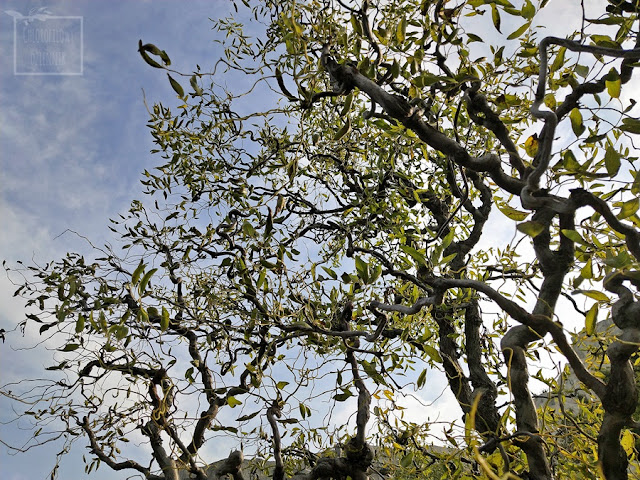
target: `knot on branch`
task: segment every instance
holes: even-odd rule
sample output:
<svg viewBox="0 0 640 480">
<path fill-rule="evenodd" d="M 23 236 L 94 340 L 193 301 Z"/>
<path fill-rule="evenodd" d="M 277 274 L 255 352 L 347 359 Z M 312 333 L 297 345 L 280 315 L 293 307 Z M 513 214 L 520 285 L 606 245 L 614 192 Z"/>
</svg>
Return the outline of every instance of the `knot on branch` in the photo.
<svg viewBox="0 0 640 480">
<path fill-rule="evenodd" d="M 358 73 L 358 69 L 353 66 L 344 64 L 340 64 L 329 54 L 329 45 L 325 44 L 322 51 L 321 58 L 322 65 L 329 74 L 333 91 L 340 94 L 347 94 L 353 89 L 354 85 L 353 75 Z"/>
<path fill-rule="evenodd" d="M 640 328 L 640 303 L 634 300 L 634 295 L 628 287 L 623 286 L 623 281 L 628 280 L 637 287 L 640 285 L 640 281 L 621 272 L 616 272 L 606 277 L 603 285 L 605 289 L 618 295 L 619 299 L 613 304 L 612 311 L 612 319 L 615 325 L 620 329 L 635 328 Z"/>
<path fill-rule="evenodd" d="M 217 477 L 221 477 L 230 474 L 235 477 L 239 472 L 241 468 L 242 463 L 244 459 L 243 452 L 240 450 L 236 450 L 231 452 L 227 459 L 223 460 L 216 470 L 215 473 Z"/>
<path fill-rule="evenodd" d="M 371 447 L 366 443 L 360 443 L 355 436 L 346 443 L 345 452 L 346 458 L 350 465 L 361 471 L 366 471 L 372 463 L 374 457 L 374 453 Z"/>
</svg>

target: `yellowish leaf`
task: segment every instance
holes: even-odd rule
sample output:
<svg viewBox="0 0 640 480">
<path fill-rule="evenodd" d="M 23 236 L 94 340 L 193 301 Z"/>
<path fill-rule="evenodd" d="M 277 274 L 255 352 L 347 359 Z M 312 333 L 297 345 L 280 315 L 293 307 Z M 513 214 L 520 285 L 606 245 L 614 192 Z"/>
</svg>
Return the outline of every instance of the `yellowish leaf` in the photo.
<svg viewBox="0 0 640 480">
<path fill-rule="evenodd" d="M 533 158 L 538 153 L 539 142 L 538 138 L 537 133 L 532 134 L 525 142 L 524 147 L 525 151 L 529 156 Z"/>
</svg>

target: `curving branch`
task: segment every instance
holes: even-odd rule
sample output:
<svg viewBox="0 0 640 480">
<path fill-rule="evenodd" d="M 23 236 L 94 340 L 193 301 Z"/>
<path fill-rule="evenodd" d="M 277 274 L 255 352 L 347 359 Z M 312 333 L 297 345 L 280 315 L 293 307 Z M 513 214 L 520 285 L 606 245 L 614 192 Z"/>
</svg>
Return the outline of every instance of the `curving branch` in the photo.
<svg viewBox="0 0 640 480">
<path fill-rule="evenodd" d="M 384 112 L 414 132 L 426 144 L 450 158 L 459 165 L 478 172 L 487 172 L 498 186 L 511 193 L 519 195 L 526 184 L 519 179 L 510 176 L 503 171 L 500 158 L 497 154 L 488 154 L 478 157 L 471 156 L 463 146 L 423 120 L 419 109 L 413 106 L 402 96 L 386 92 L 382 87 L 365 76 L 352 66 L 345 64 L 338 64 L 329 53 L 329 46 L 325 45 L 322 52 L 321 61 L 339 92 L 348 92 L 353 88 L 357 88 L 368 95 L 372 101 L 380 105 Z"/>
<path fill-rule="evenodd" d="M 554 135 L 559 119 L 557 114 L 550 110 L 541 110 L 544 100 L 548 70 L 548 47 L 552 45 L 558 45 L 575 52 L 585 52 L 597 55 L 634 60 L 640 59 L 640 48 L 625 50 L 583 44 L 579 42 L 555 37 L 545 37 L 540 43 L 539 47 L 540 55 L 540 63 L 537 88 L 534 101 L 530 110 L 533 117 L 544 121 L 544 129 L 540 139 L 539 149 L 535 159 L 537 163 L 535 168 L 529 175 L 525 186 L 520 194 L 524 208 L 533 209 L 548 207 L 560 213 L 568 213 L 566 202 L 556 198 L 542 197 L 537 197 L 533 195 L 540 190 L 540 180 L 548 168 L 550 161 Z"/>
</svg>

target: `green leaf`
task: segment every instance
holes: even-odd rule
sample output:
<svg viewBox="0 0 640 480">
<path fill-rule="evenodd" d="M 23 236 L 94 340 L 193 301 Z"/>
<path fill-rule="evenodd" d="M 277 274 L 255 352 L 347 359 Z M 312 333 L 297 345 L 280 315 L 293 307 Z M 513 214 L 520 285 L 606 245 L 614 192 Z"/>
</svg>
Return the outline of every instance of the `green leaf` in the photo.
<svg viewBox="0 0 640 480">
<path fill-rule="evenodd" d="M 520 211 L 512 207 L 505 203 L 496 202 L 498 209 L 506 216 L 511 220 L 520 221 L 524 220 L 529 214 L 529 212 Z"/>
<path fill-rule="evenodd" d="M 581 65 L 576 64 L 574 67 L 574 71 L 580 76 L 583 78 L 585 78 L 589 75 L 590 71 L 589 67 Z"/>
<path fill-rule="evenodd" d="M 594 303 L 587 313 L 585 319 L 585 329 L 586 333 L 590 336 L 594 334 L 597 321 L 598 311 L 599 307 L 598 303 Z"/>
<path fill-rule="evenodd" d="M 565 59 L 566 47 L 561 47 L 558 52 L 558 53 L 554 59 L 554 60 L 550 67 L 550 72 L 554 72 L 559 70 L 564 65 L 565 61 Z"/>
<path fill-rule="evenodd" d="M 613 98 L 619 98 L 621 91 L 621 80 L 615 68 L 611 68 L 605 79 L 605 83 L 609 96 Z"/>
<path fill-rule="evenodd" d="M 466 33 L 466 34 L 468 37 L 469 38 L 468 43 L 477 42 L 483 42 L 483 39 L 477 35 L 472 33 Z"/>
<path fill-rule="evenodd" d="M 413 452 L 410 452 L 404 456 L 400 461 L 400 465 L 404 468 L 409 468 L 412 464 L 414 455 Z"/>
<path fill-rule="evenodd" d="M 582 115 L 578 108 L 573 108 L 570 113 L 569 116 L 571 123 L 572 129 L 576 136 L 580 136 L 584 132 L 585 128 Z"/>
<path fill-rule="evenodd" d="M 80 333 L 84 330 L 86 319 L 83 314 L 79 314 L 76 323 L 75 327 L 75 331 L 76 333 Z"/>
<path fill-rule="evenodd" d="M 260 412 L 261 411 L 257 411 L 257 412 L 239 417 L 236 421 L 241 422 L 249 420 L 253 418 L 259 414 Z"/>
<path fill-rule="evenodd" d="M 142 295 L 146 289 L 147 286 L 150 280 L 153 275 L 157 270 L 157 268 L 154 268 L 145 274 L 140 282 L 139 289 L 139 293 Z"/>
<path fill-rule="evenodd" d="M 184 91 L 181 85 L 168 73 L 167 73 L 170 83 L 175 92 L 177 93 L 180 98 L 184 97 Z"/>
<path fill-rule="evenodd" d="M 418 388 L 422 388 L 425 384 L 426 383 L 427 369 L 424 369 L 419 376 L 417 380 L 417 386 Z"/>
<path fill-rule="evenodd" d="M 137 284 L 139 280 L 141 275 L 145 268 L 145 265 L 141 262 L 135 270 L 132 275 L 132 279 L 131 281 L 133 285 Z"/>
<path fill-rule="evenodd" d="M 618 219 L 624 219 L 629 217 L 633 215 L 638 209 L 640 205 L 640 199 L 636 198 L 622 203 L 620 211 L 617 216 Z"/>
<path fill-rule="evenodd" d="M 289 382 L 283 381 L 276 383 L 276 388 L 279 390 L 281 390 L 289 384 Z"/>
<path fill-rule="evenodd" d="M 561 232 L 565 237 L 573 241 L 574 242 L 582 244 L 587 245 L 587 244 L 582 237 L 579 232 L 569 229 L 562 229 Z"/>
<path fill-rule="evenodd" d="M 589 257 L 583 268 L 582 268 L 580 272 L 580 276 L 585 279 L 589 279 L 593 278 L 593 274 L 592 257 Z"/>
<path fill-rule="evenodd" d="M 501 25 L 501 21 L 500 14 L 497 7 L 495 3 L 492 3 L 491 6 L 492 21 L 497 31 L 501 33 L 500 27 Z"/>
<path fill-rule="evenodd" d="M 334 280 L 338 279 L 337 278 L 337 275 L 335 271 L 327 267 L 323 266 L 322 265 L 322 269 Z"/>
<path fill-rule="evenodd" d="M 125 325 L 118 325 L 114 330 L 115 336 L 117 340 L 122 340 L 128 335 L 129 331 L 127 326 Z"/>
<path fill-rule="evenodd" d="M 365 284 L 368 283 L 369 278 L 368 265 L 362 258 L 356 256 L 355 261 L 356 271 L 359 278 L 362 279 Z"/>
<path fill-rule="evenodd" d="M 371 269 L 370 268 L 369 277 L 369 283 L 375 283 L 381 275 L 382 273 L 382 267 L 380 264 L 376 264 L 371 271 Z"/>
<path fill-rule="evenodd" d="M 545 230 L 545 225 L 536 221 L 529 221 L 518 224 L 516 227 L 519 231 L 533 238 L 537 236 Z"/>
<path fill-rule="evenodd" d="M 528 30 L 531 24 L 530 20 L 524 24 L 512 33 L 507 37 L 508 40 L 512 40 L 518 38 Z"/>
<path fill-rule="evenodd" d="M 625 118 L 622 120 L 622 124 L 619 129 L 626 132 L 636 134 L 640 134 L 640 120 L 633 118 Z"/>
<path fill-rule="evenodd" d="M 104 312 L 100 310 L 99 317 L 99 324 L 102 331 L 106 333 L 108 329 L 108 324 L 106 316 Z M 140 311 L 144 313 L 146 316 L 146 312 L 141 307 Z"/>
<path fill-rule="evenodd" d="M 79 348 L 80 344 L 70 343 L 63 347 L 65 348 L 59 349 L 59 351 L 64 352 L 69 352 L 74 351 Z"/>
<path fill-rule="evenodd" d="M 353 91 L 350 93 L 345 97 L 344 104 L 339 116 L 343 118 L 348 114 L 351 108 L 353 101 L 354 97 L 354 93 Z"/>
<path fill-rule="evenodd" d="M 61 370 L 63 369 L 67 366 L 69 362 L 65 361 L 64 361 L 59 364 L 54 366 L 44 368 L 46 369 L 44 370 L 51 371 Z"/>
<path fill-rule="evenodd" d="M 353 395 L 350 390 L 344 390 L 343 393 L 339 394 L 337 394 L 333 397 L 336 401 L 341 402 L 345 401 Z"/>
<path fill-rule="evenodd" d="M 171 62 L 168 56 L 164 50 L 160 50 L 159 48 L 152 44 L 142 44 L 142 40 L 139 40 L 139 44 L 138 50 L 145 62 L 151 66 L 155 68 L 164 68 L 171 65 Z M 160 57 L 165 66 L 160 64 L 150 57 L 147 52 Z"/>
<path fill-rule="evenodd" d="M 563 164 L 567 171 L 572 172 L 578 172 L 581 168 L 580 164 L 571 150 L 567 150 L 563 155 Z"/>
<path fill-rule="evenodd" d="M 170 316 L 168 311 L 163 305 L 162 309 L 162 313 L 160 322 L 160 326 L 162 331 L 166 331 L 169 326 L 170 320 Z"/>
<path fill-rule="evenodd" d="M 443 361 L 441 356 L 439 352 L 433 347 L 429 345 L 423 345 L 424 352 L 435 362 L 438 363 L 442 363 Z"/>
<path fill-rule="evenodd" d="M 227 404 L 232 408 L 234 408 L 237 406 L 242 404 L 242 402 L 237 399 L 233 396 L 228 396 L 226 399 Z"/>
<path fill-rule="evenodd" d="M 253 238 L 257 238 L 257 233 L 255 229 L 251 224 L 249 221 L 244 221 L 242 225 L 242 229 L 243 233 L 249 237 Z"/>
<path fill-rule="evenodd" d="M 629 172 L 634 176 L 634 180 L 631 186 L 631 192 L 635 195 L 640 195 L 640 172 L 635 172 L 635 175 L 633 172 Z"/>
<path fill-rule="evenodd" d="M 396 33 L 396 38 L 398 42 L 399 43 L 403 43 L 405 40 L 406 35 L 407 21 L 406 17 L 403 17 L 400 21 L 397 26 Z"/>
<path fill-rule="evenodd" d="M 610 300 L 608 296 L 602 292 L 598 290 L 577 290 L 576 292 L 584 295 L 597 301 L 602 302 L 609 302 Z"/>
<path fill-rule="evenodd" d="M 528 20 L 531 20 L 535 15 L 536 11 L 535 7 L 530 0 L 526 0 L 525 3 L 522 8 L 521 11 L 522 16 Z"/>
<path fill-rule="evenodd" d="M 335 135 L 334 137 L 334 141 L 338 141 L 340 140 L 350 131 L 351 127 L 351 121 L 350 117 L 347 117 L 345 124 L 341 127 Z"/>
<path fill-rule="evenodd" d="M 296 22 L 295 15 L 295 9 L 292 9 L 291 18 L 290 16 L 291 24 L 291 28 L 293 32 L 296 37 L 301 37 L 303 33 L 303 28 Z"/>
<path fill-rule="evenodd" d="M 605 165 L 609 176 L 611 177 L 615 176 L 618 172 L 621 165 L 621 158 L 619 152 L 612 147 L 611 145 L 607 145 L 605 156 Z"/>
<path fill-rule="evenodd" d="M 610 38 L 608 35 L 594 34 L 590 35 L 591 40 L 593 40 L 596 45 L 603 47 L 609 48 L 620 49 L 621 47 L 619 43 Z"/>
<path fill-rule="evenodd" d="M 426 266 L 428 263 L 425 254 L 408 245 L 400 245 L 400 249 L 412 257 L 418 266 Z"/>
</svg>

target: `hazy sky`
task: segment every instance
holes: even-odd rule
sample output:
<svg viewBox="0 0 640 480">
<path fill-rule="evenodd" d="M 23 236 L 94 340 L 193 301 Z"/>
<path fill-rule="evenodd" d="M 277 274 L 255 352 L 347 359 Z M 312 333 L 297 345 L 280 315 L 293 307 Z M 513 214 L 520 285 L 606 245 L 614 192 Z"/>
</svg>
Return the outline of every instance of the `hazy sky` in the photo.
<svg viewBox="0 0 640 480">
<path fill-rule="evenodd" d="M 69 251 L 88 251 L 87 244 L 68 230 L 88 237 L 98 246 L 110 238 L 107 219 L 127 210 L 133 198 L 141 198 L 140 173 L 160 160 L 148 154 L 153 145 L 145 124 L 148 118 L 143 102 L 142 87 L 151 106 L 155 100 L 170 104 L 176 98 L 164 73 L 145 64 L 137 52 L 138 39 L 166 50 L 177 70 L 189 72 L 199 63 L 204 71 L 210 70 L 220 54 L 211 31 L 210 17 L 220 17 L 232 12 L 230 0 L 188 1 L 103 1 L 89 0 L 15 1 L 0 0 L 0 260 L 42 263 L 62 256 Z M 82 75 L 18 75 L 32 57 L 13 57 L 31 38 L 20 35 L 21 19 L 15 15 L 37 14 L 42 6 L 55 16 L 82 17 L 82 44 L 70 42 L 68 73 L 78 73 L 81 66 Z M 0 445 L 0 477 L 8 480 L 47 479 L 59 447 L 44 447 L 15 457 Z M 0 344 L 0 385 L 15 379 L 37 376 L 51 361 L 44 351 L 16 351 L 13 335 L 11 344 Z M 15 288 L 0 270 L 0 327 L 9 330 L 24 318 L 23 304 L 12 296 Z M 556 0 L 557 9 L 544 12 L 549 33 L 560 34 L 578 26 L 579 18 L 569 13 L 564 0 Z M 73 480 L 84 478 L 81 456 L 86 452 L 79 448 L 62 463 L 58 478 Z M 128 474 L 113 472 L 105 466 L 90 475 L 93 480 L 117 480 L 127 478 Z M 0 398 L 0 421 L 13 418 L 7 402 Z M 14 428 L 0 427 L 0 438 L 19 434 Z M 509 26 L 507 17 L 504 30 L 508 34 L 520 24 Z M 81 46 L 83 63 L 74 63 Z M 487 35 L 495 35 L 489 22 Z M 505 234 L 505 242 L 511 238 L 512 231 Z"/>
</svg>

